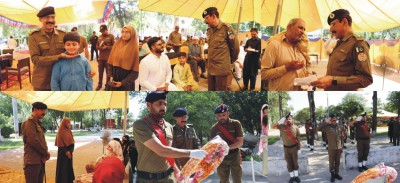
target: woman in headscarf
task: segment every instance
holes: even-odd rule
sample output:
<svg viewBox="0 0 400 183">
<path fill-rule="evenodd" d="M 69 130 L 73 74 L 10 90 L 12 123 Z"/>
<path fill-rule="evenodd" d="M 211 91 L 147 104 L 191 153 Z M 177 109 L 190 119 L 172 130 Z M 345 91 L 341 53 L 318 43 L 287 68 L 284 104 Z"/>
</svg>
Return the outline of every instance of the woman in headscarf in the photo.
<svg viewBox="0 0 400 183">
<path fill-rule="evenodd" d="M 107 152 L 97 164 L 97 165 L 93 174 L 93 183 L 99 182 L 105 182 L 122 183 L 124 179 L 125 175 L 125 168 L 123 162 L 124 157 L 123 156 L 121 145 L 120 143 L 114 140 L 110 141 L 107 147 Z"/>
<path fill-rule="evenodd" d="M 260 119 L 261 121 L 261 125 L 262 129 L 260 139 L 258 153 L 258 154 L 260 157 L 262 153 L 263 161 L 263 173 L 266 174 L 268 169 L 268 130 L 269 126 L 268 119 L 268 112 L 269 108 L 268 104 L 264 104 L 261 109 L 260 113 L 261 117 Z"/>
<path fill-rule="evenodd" d="M 55 146 L 59 147 L 58 148 L 58 151 L 56 171 L 56 182 L 59 183 L 72 183 L 75 178 L 73 168 L 73 161 L 72 156 L 73 158 L 74 144 L 74 139 L 70 128 L 71 124 L 70 118 L 64 117 L 62 121 L 58 130 L 55 142 Z"/>
<path fill-rule="evenodd" d="M 111 51 L 110 56 L 108 60 L 108 68 L 110 75 L 110 80 L 107 85 L 106 90 L 110 90 L 131 91 L 135 90 L 135 81 L 138 77 L 139 69 L 139 52 L 138 39 L 136 34 L 136 30 L 131 26 L 128 25 L 123 27 L 121 31 L 121 38 L 113 47 Z"/>
</svg>

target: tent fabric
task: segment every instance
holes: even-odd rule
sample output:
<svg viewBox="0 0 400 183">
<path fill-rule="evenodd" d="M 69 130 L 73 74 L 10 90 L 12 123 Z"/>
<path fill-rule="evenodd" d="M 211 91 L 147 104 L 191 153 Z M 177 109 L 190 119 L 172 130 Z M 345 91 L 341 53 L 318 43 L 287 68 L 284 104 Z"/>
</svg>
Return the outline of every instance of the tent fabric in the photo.
<svg viewBox="0 0 400 183">
<path fill-rule="evenodd" d="M 0 1 L 0 16 L 4 18 L 11 20 L 9 21 L 2 21 L 6 23 L 10 22 L 15 24 L 15 22 L 22 23 L 30 25 L 41 25 L 41 24 L 36 15 L 42 8 L 47 6 L 51 6 L 55 7 L 56 17 L 56 24 L 64 24 L 82 22 L 100 20 L 104 21 L 109 14 L 109 10 L 112 9 L 112 5 L 111 1 L 87 0 L 71 0 L 67 1 L 51 0 L 7 0 L 5 1 Z"/>
<path fill-rule="evenodd" d="M 383 110 L 379 112 L 378 111 L 377 117 L 381 118 L 385 118 L 396 117 L 398 116 L 398 114 L 390 112 Z"/>
<path fill-rule="evenodd" d="M 400 11 L 397 10 L 400 5 L 400 1 L 392 0 L 301 0 L 283 0 L 281 18 L 278 24 L 285 28 L 291 18 L 301 18 L 305 20 L 306 24 L 306 31 L 312 31 L 324 28 L 329 28 L 327 22 L 327 18 L 332 11 L 338 9 L 348 9 L 354 22 L 352 26 L 354 31 L 372 32 L 384 30 L 395 27 L 400 26 Z M 221 20 L 228 23 L 237 23 L 239 18 L 240 4 L 241 0 L 198 0 L 194 1 L 180 0 L 139 0 L 139 10 L 156 12 L 192 18 L 202 19 L 202 14 L 205 9 L 213 6 L 218 8 Z M 279 0 L 243 0 L 241 22 L 255 21 L 265 26 L 273 26 L 275 21 L 277 8 Z"/>
<path fill-rule="evenodd" d="M 16 98 L 23 101 L 31 104 L 38 101 L 45 103 L 48 107 L 48 108 L 66 112 L 71 111 L 78 111 L 100 109 L 108 109 L 125 108 L 125 100 L 128 100 L 128 92 L 122 91 L 83 91 L 19 91 L 3 91 L 1 92 L 11 97 Z"/>
</svg>

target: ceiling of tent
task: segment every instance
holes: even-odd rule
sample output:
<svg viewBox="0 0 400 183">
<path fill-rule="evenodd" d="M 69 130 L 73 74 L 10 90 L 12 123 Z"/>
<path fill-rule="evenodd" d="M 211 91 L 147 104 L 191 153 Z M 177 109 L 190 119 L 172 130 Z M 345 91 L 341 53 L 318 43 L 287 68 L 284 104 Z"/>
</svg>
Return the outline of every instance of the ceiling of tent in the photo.
<svg viewBox="0 0 400 183">
<path fill-rule="evenodd" d="M 9 96 L 31 104 L 38 101 L 45 103 L 48 107 L 48 108 L 66 112 L 69 111 L 78 111 L 100 109 L 110 109 L 125 108 L 125 100 L 129 100 L 128 92 L 122 91 L 69 91 L 3 91 L 1 92 Z M 126 107 L 130 106 L 128 103 Z"/>
<path fill-rule="evenodd" d="M 374 32 L 400 26 L 400 11 L 398 11 L 400 5 L 400 1 L 396 0 L 306 0 L 283 0 L 281 18 L 279 25 L 285 27 L 291 18 L 303 18 L 306 22 L 307 31 L 311 31 L 323 28 L 329 28 L 327 22 L 327 18 L 332 11 L 338 9 L 345 9 L 349 10 L 353 20 L 353 31 Z M 182 0 L 139 0 L 139 6 L 140 10 L 157 12 L 192 18 L 202 19 L 202 14 L 205 9 L 212 6 L 217 7 L 222 21 L 229 23 L 238 23 L 240 8 L 240 0 L 198 0 L 194 1 Z M 278 0 L 243 0 L 243 5 L 241 18 L 241 22 L 255 21 L 265 26 L 273 26 L 275 21 L 278 4 Z"/>
<path fill-rule="evenodd" d="M 56 17 L 56 24 L 62 24 L 73 23 L 98 20 L 103 19 L 104 15 L 106 15 L 108 7 L 112 4 L 110 1 L 104 0 L 64 0 L 66 1 L 58 0 L 2 0 L 0 3 L 0 15 L 10 20 L 32 25 L 41 25 L 36 15 L 42 8 L 47 6 L 51 6 L 55 7 Z"/>
</svg>

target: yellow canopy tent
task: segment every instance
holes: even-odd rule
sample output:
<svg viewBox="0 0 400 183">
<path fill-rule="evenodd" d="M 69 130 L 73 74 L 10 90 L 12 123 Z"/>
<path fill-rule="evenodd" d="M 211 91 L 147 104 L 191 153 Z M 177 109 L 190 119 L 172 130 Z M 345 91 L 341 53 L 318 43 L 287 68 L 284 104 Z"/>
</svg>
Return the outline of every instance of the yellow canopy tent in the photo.
<svg viewBox="0 0 400 183">
<path fill-rule="evenodd" d="M 388 119 L 392 117 L 394 117 L 394 118 L 398 116 L 398 114 L 383 110 L 381 112 L 377 114 L 377 117 L 383 119 Z"/>
<path fill-rule="evenodd" d="M 353 30 L 358 31 L 371 32 L 378 31 L 400 26 L 400 11 L 397 10 L 400 6 L 400 1 L 392 0 L 300 0 L 198 0 L 194 1 L 180 0 L 139 0 L 139 10 L 157 12 L 174 15 L 193 18 L 202 19 L 202 14 L 205 9 L 213 6 L 218 8 L 221 20 L 228 23 L 232 23 L 254 21 L 266 26 L 273 26 L 276 20 L 278 25 L 285 27 L 291 18 L 301 18 L 305 20 L 307 31 L 311 31 L 323 28 L 329 28 L 326 21 L 331 11 L 342 8 L 349 10 L 353 20 Z"/>
<path fill-rule="evenodd" d="M 104 19 L 108 16 L 111 11 L 112 7 L 111 1 L 101 0 L 70 0 L 66 1 L 54 0 L 5 0 L 0 2 L 0 16 L 3 16 L 0 20 L 6 23 L 18 25 L 18 23 L 33 25 L 41 25 L 36 15 L 42 8 L 47 6 L 51 6 L 55 7 L 56 19 L 56 24 L 63 24 L 99 20 Z"/>
<path fill-rule="evenodd" d="M 68 112 L 69 111 L 78 111 L 100 109 L 114 109 L 119 108 L 124 109 L 124 121 L 126 121 L 126 112 L 128 108 L 128 98 L 129 100 L 128 92 L 124 91 L 100 91 L 102 92 L 94 91 L 3 91 L 1 92 L 9 96 L 31 104 L 38 101 L 45 103 L 49 109 L 51 109 Z M 124 123 L 124 135 L 126 130 L 126 123 Z"/>
</svg>

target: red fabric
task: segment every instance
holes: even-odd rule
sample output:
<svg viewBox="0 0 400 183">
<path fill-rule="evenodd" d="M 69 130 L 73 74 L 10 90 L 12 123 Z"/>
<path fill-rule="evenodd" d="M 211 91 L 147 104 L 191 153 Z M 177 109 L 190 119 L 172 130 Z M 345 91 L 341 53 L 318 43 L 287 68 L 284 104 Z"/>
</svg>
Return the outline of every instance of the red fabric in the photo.
<svg viewBox="0 0 400 183">
<path fill-rule="evenodd" d="M 120 159 L 116 157 L 109 157 L 107 158 L 106 158 L 99 164 L 94 173 L 92 182 L 95 183 L 122 183 L 124 179 L 125 173 L 125 169 L 124 165 Z"/>
<path fill-rule="evenodd" d="M 164 146 L 169 146 L 169 145 L 166 140 L 166 138 L 163 131 L 162 130 L 158 125 L 153 124 L 151 125 L 152 127 L 156 132 L 159 139 Z M 169 163 L 171 167 L 174 167 L 175 161 L 175 159 L 173 158 L 166 158 L 167 162 Z M 148 122 L 147 118 L 144 118 L 144 121 Z M 162 124 L 164 124 L 163 122 Z"/>
<path fill-rule="evenodd" d="M 226 129 L 217 122 L 217 126 L 218 128 L 224 135 L 226 137 L 233 143 L 236 143 L 237 141 L 237 139 L 232 136 Z"/>
<path fill-rule="evenodd" d="M 362 126 L 365 131 L 367 135 L 369 135 L 369 131 L 365 123 L 363 123 Z"/>
<path fill-rule="evenodd" d="M 297 142 L 290 131 L 288 127 L 287 125 L 285 130 L 290 139 L 292 140 L 294 144 L 297 144 Z"/>
</svg>

